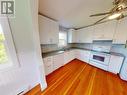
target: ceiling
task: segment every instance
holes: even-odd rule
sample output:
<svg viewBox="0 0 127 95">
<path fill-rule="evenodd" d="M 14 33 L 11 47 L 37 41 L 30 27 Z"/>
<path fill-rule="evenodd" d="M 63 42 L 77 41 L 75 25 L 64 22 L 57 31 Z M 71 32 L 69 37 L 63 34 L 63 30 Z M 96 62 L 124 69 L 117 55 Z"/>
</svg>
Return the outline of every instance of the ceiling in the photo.
<svg viewBox="0 0 127 95">
<path fill-rule="evenodd" d="M 89 15 L 98 13 L 105 12 L 109 11 L 113 6 L 112 5 L 113 0 L 40 0 L 39 3 L 39 11 L 40 13 L 52 18 L 58 20 L 58 22 L 59 22 L 61 26 L 63 26 L 67 28 L 78 28 L 90 25 L 94 23 L 98 20 L 104 16 L 98 17 L 89 17 Z"/>
</svg>

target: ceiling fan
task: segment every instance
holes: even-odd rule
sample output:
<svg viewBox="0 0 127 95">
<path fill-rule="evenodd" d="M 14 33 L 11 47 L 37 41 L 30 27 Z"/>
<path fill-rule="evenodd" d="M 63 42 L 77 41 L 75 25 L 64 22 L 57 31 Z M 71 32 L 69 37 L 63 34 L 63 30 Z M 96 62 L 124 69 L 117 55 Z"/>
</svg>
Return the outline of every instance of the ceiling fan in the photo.
<svg viewBox="0 0 127 95">
<path fill-rule="evenodd" d="M 125 13 L 124 15 L 125 11 L 127 11 L 127 0 L 114 0 L 113 5 L 114 6 L 109 12 L 94 14 L 95 15 L 90 15 L 90 17 L 100 16 L 107 15 L 93 24 L 98 24 L 99 23 L 105 19 L 109 19 L 110 20 L 115 19 L 119 20 L 125 17 Z"/>
</svg>

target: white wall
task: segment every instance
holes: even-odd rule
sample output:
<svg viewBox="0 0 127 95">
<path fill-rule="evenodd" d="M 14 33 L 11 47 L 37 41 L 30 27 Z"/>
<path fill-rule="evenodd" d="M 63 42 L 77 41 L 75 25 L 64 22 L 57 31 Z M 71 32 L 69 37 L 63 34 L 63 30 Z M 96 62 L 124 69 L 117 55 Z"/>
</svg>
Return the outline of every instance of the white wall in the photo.
<svg viewBox="0 0 127 95">
<path fill-rule="evenodd" d="M 43 90 L 46 86 L 46 84 L 44 76 L 44 72 L 43 63 L 41 57 L 39 43 L 38 28 L 37 23 L 37 8 L 38 10 L 37 2 L 38 4 L 37 0 L 15 0 L 16 2 L 16 14 L 15 18 L 9 19 L 13 34 L 15 45 L 17 50 L 17 54 L 20 62 L 20 67 L 15 69 L 10 70 L 5 72 L 0 72 L 0 95 L 15 95 L 19 92 L 25 89 L 30 89 L 36 85 L 36 84 L 40 83 L 42 84 L 42 88 Z M 40 70 L 39 68 L 40 66 Z M 40 72 L 41 70 L 41 74 Z"/>
<path fill-rule="evenodd" d="M 44 64 L 43 63 L 41 50 L 40 41 L 39 36 L 40 38 L 39 34 L 39 30 L 38 19 L 38 0 L 30 0 L 31 2 L 31 13 L 33 22 L 32 23 L 35 30 L 33 31 L 34 43 L 35 44 L 34 47 L 35 45 L 37 59 L 39 66 L 40 71 L 40 75 L 42 79 L 41 80 L 42 85 L 40 86 L 42 86 L 42 90 L 46 88 L 47 86 L 44 73 Z"/>
</svg>

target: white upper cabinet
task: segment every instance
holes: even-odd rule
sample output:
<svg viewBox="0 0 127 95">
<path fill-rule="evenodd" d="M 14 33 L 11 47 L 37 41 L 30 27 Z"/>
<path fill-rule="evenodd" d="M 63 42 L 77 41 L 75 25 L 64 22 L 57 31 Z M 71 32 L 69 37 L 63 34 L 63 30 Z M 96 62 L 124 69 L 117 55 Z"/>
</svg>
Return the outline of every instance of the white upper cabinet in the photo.
<svg viewBox="0 0 127 95">
<path fill-rule="evenodd" d="M 127 18 L 122 18 L 124 19 L 119 20 L 117 24 L 116 31 L 114 35 L 113 44 L 125 44 L 127 39 Z"/>
<path fill-rule="evenodd" d="M 51 20 L 50 23 L 51 27 L 50 25 L 50 31 L 52 32 L 49 33 L 52 40 L 51 44 L 57 44 L 59 41 L 59 26 L 58 22 Z M 50 35 L 50 33 L 51 33 L 51 34 Z"/>
<path fill-rule="evenodd" d="M 93 27 L 89 27 L 81 29 L 80 29 L 76 31 L 77 36 L 76 34 L 77 38 L 76 36 L 77 39 L 77 42 L 80 43 L 92 43 L 93 41 Z"/>
<path fill-rule="evenodd" d="M 113 36 L 115 32 L 116 25 L 116 21 L 111 21 L 107 22 L 100 24 L 95 25 L 94 28 L 93 39 L 96 40 L 113 40 Z"/>
<path fill-rule="evenodd" d="M 40 40 L 41 44 L 57 44 L 59 40 L 59 26 L 58 22 L 52 20 L 43 16 L 39 15 L 39 26 Z"/>
<path fill-rule="evenodd" d="M 80 30 L 76 30 L 76 43 L 82 43 L 82 40 L 81 35 L 84 35 L 80 33 L 82 33 L 81 30 L 80 28 Z"/>
<path fill-rule="evenodd" d="M 68 32 L 68 43 L 76 43 L 76 31 L 74 29 L 70 29 Z"/>
</svg>

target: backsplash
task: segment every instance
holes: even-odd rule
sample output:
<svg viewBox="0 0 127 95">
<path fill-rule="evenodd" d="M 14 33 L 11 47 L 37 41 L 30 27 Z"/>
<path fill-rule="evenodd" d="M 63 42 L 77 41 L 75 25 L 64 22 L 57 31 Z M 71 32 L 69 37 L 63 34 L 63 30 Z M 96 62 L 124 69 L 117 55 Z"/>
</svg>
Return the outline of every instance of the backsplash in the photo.
<svg viewBox="0 0 127 95">
<path fill-rule="evenodd" d="M 102 41 L 104 42 L 100 41 L 95 41 L 92 43 L 84 43 L 86 44 L 82 43 L 79 43 L 71 44 L 72 47 L 83 48 L 88 49 L 92 49 L 94 45 L 100 45 L 107 46 L 111 46 L 112 45 L 112 41 Z"/>
<path fill-rule="evenodd" d="M 68 44 L 68 45 L 64 47 L 60 47 L 56 44 L 50 44 L 46 45 L 41 45 L 41 47 L 42 53 L 51 52 L 52 51 L 56 51 L 64 48 L 68 48 L 72 47 L 71 44 Z"/>
<path fill-rule="evenodd" d="M 42 52 L 44 53 L 58 50 L 65 48 L 75 47 L 78 48 L 92 49 L 93 45 L 99 44 L 106 45 L 110 45 L 111 47 L 111 52 L 121 53 L 122 54 L 126 57 L 126 62 L 127 60 L 127 48 L 125 48 L 125 45 L 112 45 L 111 42 L 95 42 L 91 44 L 90 42 L 90 44 L 86 43 L 85 44 L 83 43 L 77 43 L 69 44 L 65 47 L 60 47 L 56 44 L 45 45 L 41 45 Z"/>
<path fill-rule="evenodd" d="M 105 46 L 110 45 L 111 46 L 111 50 L 109 51 L 123 54 L 126 58 L 125 60 L 127 63 L 127 48 L 125 48 L 125 45 L 114 45 L 110 43 L 112 42 L 95 42 L 91 44 L 71 44 L 72 48 L 73 47 L 81 48 L 92 49 L 93 45 L 99 44 L 103 45 L 107 45 Z"/>
<path fill-rule="evenodd" d="M 77 43 L 73 43 L 72 45 L 71 43 L 71 47 L 79 48 L 92 49 L 93 44 L 85 44 Z"/>
</svg>

